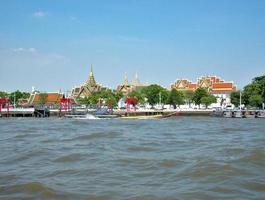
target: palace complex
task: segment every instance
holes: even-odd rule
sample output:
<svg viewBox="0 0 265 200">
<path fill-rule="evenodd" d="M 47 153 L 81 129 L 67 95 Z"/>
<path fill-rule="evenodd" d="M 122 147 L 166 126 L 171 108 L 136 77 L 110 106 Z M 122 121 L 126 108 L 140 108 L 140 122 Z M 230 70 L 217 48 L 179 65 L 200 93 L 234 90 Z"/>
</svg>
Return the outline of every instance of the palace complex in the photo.
<svg viewBox="0 0 265 200">
<path fill-rule="evenodd" d="M 136 90 L 140 90 L 148 85 L 142 84 L 140 82 L 138 76 L 138 75 L 136 72 L 134 80 L 131 85 L 128 80 L 126 73 L 125 75 L 124 82 L 120 85 L 118 85 L 116 90 L 118 91 L 116 92 L 120 92 L 125 96 L 129 94 L 129 93 Z"/>
<path fill-rule="evenodd" d="M 230 103 L 230 93 L 236 90 L 236 85 L 232 82 L 227 82 L 216 76 L 203 76 L 199 78 L 198 77 L 197 82 L 192 82 L 186 79 L 179 79 L 175 81 L 176 82 L 171 85 L 171 89 L 173 89 L 173 88 L 178 90 L 183 91 L 189 90 L 194 91 L 198 88 L 203 87 L 201 88 L 206 88 L 210 94 L 212 94 L 217 97 L 217 103 L 221 104 L 221 105 Z"/>
<path fill-rule="evenodd" d="M 42 104 L 46 106 L 53 107 L 59 104 L 59 101 L 62 96 L 63 98 L 63 94 L 59 92 L 44 92 L 37 91 L 34 89 L 33 88 L 29 98 L 27 99 L 18 99 L 18 104 L 22 106 L 35 106 L 42 105 Z"/>
<path fill-rule="evenodd" d="M 80 98 L 89 97 L 93 92 L 97 92 L 106 90 L 110 90 L 108 89 L 110 88 L 104 87 L 100 84 L 98 84 L 95 80 L 93 72 L 92 66 L 91 64 L 91 68 L 88 79 L 84 84 L 78 87 L 74 87 L 72 90 L 71 95 L 73 98 Z"/>
</svg>

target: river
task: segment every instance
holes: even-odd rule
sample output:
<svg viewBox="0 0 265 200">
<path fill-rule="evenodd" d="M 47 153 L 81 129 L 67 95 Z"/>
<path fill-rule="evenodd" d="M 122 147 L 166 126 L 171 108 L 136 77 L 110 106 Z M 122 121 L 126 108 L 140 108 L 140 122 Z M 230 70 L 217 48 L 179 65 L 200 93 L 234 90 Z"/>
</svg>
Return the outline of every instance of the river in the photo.
<svg viewBox="0 0 265 200">
<path fill-rule="evenodd" d="M 179 117 L 168 119 L 146 120 L 96 120 L 48 118 L 0 118 L 0 199 L 87 199 L 102 200 L 106 199 L 121 200 L 127 199 L 131 200 L 184 199 L 264 199 L 265 195 L 265 119 L 232 119 L 208 117 Z"/>
</svg>

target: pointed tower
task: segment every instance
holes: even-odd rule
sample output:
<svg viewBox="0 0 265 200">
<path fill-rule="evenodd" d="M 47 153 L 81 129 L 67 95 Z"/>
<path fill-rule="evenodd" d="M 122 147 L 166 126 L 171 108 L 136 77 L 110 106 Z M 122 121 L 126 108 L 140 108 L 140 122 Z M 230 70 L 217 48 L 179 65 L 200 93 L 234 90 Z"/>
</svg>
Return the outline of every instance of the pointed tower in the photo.
<svg viewBox="0 0 265 200">
<path fill-rule="evenodd" d="M 129 85 L 127 74 L 126 72 L 125 74 L 123 86 L 124 85 L 126 86 Z"/>
<path fill-rule="evenodd" d="M 137 72 L 136 71 L 135 77 L 133 82 L 133 86 L 140 86 L 140 83 Z"/>
<path fill-rule="evenodd" d="M 90 68 L 89 78 L 87 82 L 87 84 L 91 85 L 92 86 L 96 85 L 96 83 L 93 72 L 93 67 L 91 63 L 91 70 Z"/>
</svg>

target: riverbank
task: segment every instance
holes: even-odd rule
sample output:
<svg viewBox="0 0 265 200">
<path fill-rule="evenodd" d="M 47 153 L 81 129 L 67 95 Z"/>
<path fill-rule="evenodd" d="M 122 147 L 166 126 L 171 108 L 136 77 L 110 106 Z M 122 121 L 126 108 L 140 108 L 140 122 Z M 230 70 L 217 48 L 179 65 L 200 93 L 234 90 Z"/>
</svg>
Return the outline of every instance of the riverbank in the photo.
<svg viewBox="0 0 265 200">
<path fill-rule="evenodd" d="M 116 109 L 118 110 L 113 110 L 113 114 L 117 115 L 128 116 L 147 116 L 154 115 L 173 116 L 210 116 L 212 112 L 212 110 L 161 110 L 151 109 L 131 111 Z M 12 108 L 8 111 L 3 109 L 0 115 L 2 117 L 44 117 L 45 113 L 39 110 L 37 110 L 33 108 Z M 74 110 L 61 112 L 57 109 L 47 110 L 48 115 L 46 117 L 52 116 L 54 117 L 58 117 L 63 116 L 69 114 L 78 114 L 82 115 L 83 114 L 90 113 L 94 114 L 95 110 L 80 109 L 76 109 Z"/>
</svg>

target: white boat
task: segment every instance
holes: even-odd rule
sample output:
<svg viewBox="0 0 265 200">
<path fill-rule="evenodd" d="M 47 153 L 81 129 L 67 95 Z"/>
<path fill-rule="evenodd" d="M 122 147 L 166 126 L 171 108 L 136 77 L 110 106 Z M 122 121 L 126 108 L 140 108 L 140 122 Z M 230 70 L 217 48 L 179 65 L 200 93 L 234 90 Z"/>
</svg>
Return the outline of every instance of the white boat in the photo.
<svg viewBox="0 0 265 200">
<path fill-rule="evenodd" d="M 262 111 L 258 111 L 257 116 L 257 118 L 265 118 L 265 110 L 260 110 Z"/>
<path fill-rule="evenodd" d="M 234 111 L 233 113 L 233 117 L 236 118 L 242 118 L 243 116 L 242 111 L 238 110 L 240 111 Z"/>
<path fill-rule="evenodd" d="M 86 114 L 84 115 L 65 115 L 66 118 L 81 119 L 100 119 L 94 115 L 90 114 Z"/>
<path fill-rule="evenodd" d="M 244 113 L 244 117 L 247 118 L 255 118 L 256 116 L 256 115 L 255 111 L 247 111 Z"/>
<path fill-rule="evenodd" d="M 224 111 L 223 113 L 223 117 L 228 118 L 232 118 L 232 111 Z"/>
</svg>

